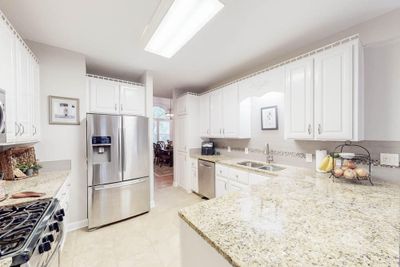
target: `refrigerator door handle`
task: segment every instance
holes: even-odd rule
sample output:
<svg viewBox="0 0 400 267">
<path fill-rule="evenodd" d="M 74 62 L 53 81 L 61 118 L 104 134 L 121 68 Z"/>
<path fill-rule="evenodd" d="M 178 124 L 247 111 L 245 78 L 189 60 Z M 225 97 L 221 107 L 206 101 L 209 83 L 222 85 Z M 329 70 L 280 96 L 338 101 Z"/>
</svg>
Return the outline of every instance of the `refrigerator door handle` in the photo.
<svg viewBox="0 0 400 267">
<path fill-rule="evenodd" d="M 123 144 L 121 128 L 118 128 L 118 156 L 119 174 L 120 178 L 123 179 L 122 174 L 123 174 L 122 170 L 123 158 L 122 160 L 123 155 L 122 150 L 123 149 L 122 142 Z"/>
<path fill-rule="evenodd" d="M 127 186 L 144 182 L 148 179 L 146 178 L 142 178 L 140 179 L 136 179 L 131 181 L 120 183 L 110 184 L 106 185 L 102 185 L 94 186 L 93 188 L 95 191 L 104 190 L 112 188 L 117 188 Z"/>
<path fill-rule="evenodd" d="M 123 174 L 126 170 L 126 163 L 125 154 L 124 147 L 126 146 L 122 146 L 121 148 L 122 160 L 122 172 Z M 122 135 L 124 139 L 126 135 L 126 128 L 122 128 Z"/>
</svg>

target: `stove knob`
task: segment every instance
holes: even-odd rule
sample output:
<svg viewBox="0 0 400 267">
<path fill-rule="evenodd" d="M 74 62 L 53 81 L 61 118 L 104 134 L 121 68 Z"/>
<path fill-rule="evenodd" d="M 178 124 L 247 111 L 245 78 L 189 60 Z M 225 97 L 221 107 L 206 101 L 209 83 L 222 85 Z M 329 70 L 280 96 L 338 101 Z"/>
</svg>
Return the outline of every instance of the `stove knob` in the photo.
<svg viewBox="0 0 400 267">
<path fill-rule="evenodd" d="M 60 215 L 64 217 L 65 216 L 65 212 L 64 209 L 61 209 L 57 211 L 56 214 L 56 215 Z"/>
<path fill-rule="evenodd" d="M 63 216 L 61 215 L 54 215 L 55 220 L 59 221 L 60 222 L 64 221 L 63 220 Z"/>
<path fill-rule="evenodd" d="M 48 235 L 44 237 L 43 237 L 42 241 L 45 242 L 51 242 L 49 243 L 54 242 L 54 236 L 51 234 Z"/>
<path fill-rule="evenodd" d="M 60 228 L 59 230 L 59 226 L 57 222 L 54 223 L 49 225 L 49 227 L 50 231 L 54 231 L 59 232 Z"/>
<path fill-rule="evenodd" d="M 41 254 L 50 250 L 51 250 L 51 246 L 50 242 L 45 242 L 41 244 L 38 247 L 39 254 Z"/>
</svg>

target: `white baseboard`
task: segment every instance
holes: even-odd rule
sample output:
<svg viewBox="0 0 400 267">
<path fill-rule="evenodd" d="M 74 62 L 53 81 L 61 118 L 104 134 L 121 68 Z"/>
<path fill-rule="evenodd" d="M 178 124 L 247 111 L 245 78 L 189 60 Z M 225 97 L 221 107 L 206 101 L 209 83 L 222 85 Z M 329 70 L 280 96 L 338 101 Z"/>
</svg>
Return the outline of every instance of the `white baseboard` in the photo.
<svg viewBox="0 0 400 267">
<path fill-rule="evenodd" d="M 86 219 L 84 220 L 83 220 L 75 222 L 68 223 L 67 228 L 67 232 L 69 232 L 83 228 L 88 226 L 88 220 Z"/>
</svg>

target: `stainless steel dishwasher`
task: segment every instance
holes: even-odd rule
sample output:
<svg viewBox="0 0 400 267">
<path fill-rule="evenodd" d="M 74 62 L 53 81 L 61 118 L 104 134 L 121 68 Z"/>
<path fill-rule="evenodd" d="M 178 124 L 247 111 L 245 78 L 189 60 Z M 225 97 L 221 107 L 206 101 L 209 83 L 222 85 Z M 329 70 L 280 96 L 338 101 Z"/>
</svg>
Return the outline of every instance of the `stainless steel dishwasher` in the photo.
<svg viewBox="0 0 400 267">
<path fill-rule="evenodd" d="M 214 198 L 215 196 L 215 163 L 212 162 L 199 159 L 198 162 L 198 178 L 199 194 L 209 199 Z"/>
</svg>

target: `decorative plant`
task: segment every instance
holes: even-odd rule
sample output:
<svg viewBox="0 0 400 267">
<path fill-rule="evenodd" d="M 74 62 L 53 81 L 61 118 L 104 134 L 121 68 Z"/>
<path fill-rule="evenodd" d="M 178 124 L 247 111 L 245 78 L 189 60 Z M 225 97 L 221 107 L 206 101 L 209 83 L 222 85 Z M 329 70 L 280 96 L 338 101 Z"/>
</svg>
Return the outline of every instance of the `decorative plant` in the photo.
<svg viewBox="0 0 400 267">
<path fill-rule="evenodd" d="M 25 173 L 29 168 L 30 168 L 28 164 L 22 163 L 20 163 L 16 165 L 16 168 L 20 169 L 21 171 Z"/>
</svg>

